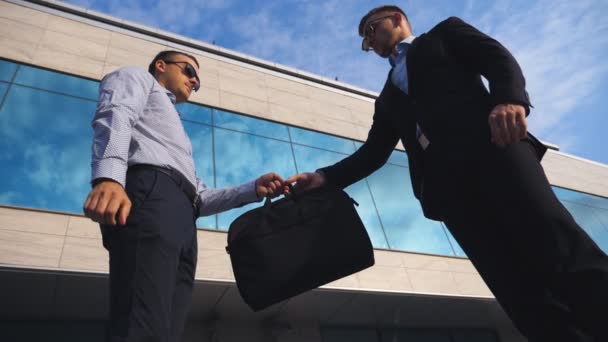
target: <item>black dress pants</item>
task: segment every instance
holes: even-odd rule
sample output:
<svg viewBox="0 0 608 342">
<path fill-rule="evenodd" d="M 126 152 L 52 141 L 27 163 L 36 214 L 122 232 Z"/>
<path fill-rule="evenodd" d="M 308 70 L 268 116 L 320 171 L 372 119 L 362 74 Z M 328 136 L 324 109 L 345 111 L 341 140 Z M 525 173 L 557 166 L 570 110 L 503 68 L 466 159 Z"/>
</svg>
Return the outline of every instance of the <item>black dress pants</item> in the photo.
<svg viewBox="0 0 608 342">
<path fill-rule="evenodd" d="M 126 341 L 174 342 L 180 339 L 190 304 L 197 259 L 197 242 L 194 210 L 189 199 L 170 177 L 156 170 L 144 169 L 136 169 L 127 173 L 126 188 L 127 193 L 132 202 L 132 208 L 126 226 L 101 226 L 104 246 L 109 252 L 110 262 L 110 314 L 106 340 L 111 342 Z"/>
<path fill-rule="evenodd" d="M 446 224 L 499 302 L 519 330 L 532 341 L 570 342 L 585 341 L 608 342 L 608 320 L 604 314 L 608 304 L 608 258 L 580 227 L 554 194 L 532 147 L 528 142 L 523 141 L 504 149 L 492 146 L 471 170 L 469 175 L 468 188 L 460 193 L 446 220 Z"/>
</svg>

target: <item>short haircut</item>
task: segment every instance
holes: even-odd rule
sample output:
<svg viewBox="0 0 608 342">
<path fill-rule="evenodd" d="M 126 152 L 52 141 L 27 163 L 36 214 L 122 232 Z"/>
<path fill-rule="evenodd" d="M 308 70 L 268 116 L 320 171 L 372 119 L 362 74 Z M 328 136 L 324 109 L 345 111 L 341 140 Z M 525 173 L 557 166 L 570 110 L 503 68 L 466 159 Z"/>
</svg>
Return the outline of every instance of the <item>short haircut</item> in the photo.
<svg viewBox="0 0 608 342">
<path fill-rule="evenodd" d="M 377 13 L 382 12 L 390 11 L 391 12 L 398 12 L 404 16 L 411 30 L 411 26 L 409 24 L 409 20 L 406 14 L 400 7 L 393 5 L 384 5 L 371 9 L 366 15 L 362 17 L 358 28 L 358 32 L 361 37 L 363 37 L 365 33 L 364 30 L 364 26 L 369 17 Z"/>
<path fill-rule="evenodd" d="M 149 65 L 148 69 L 149 73 L 155 76 L 155 63 L 159 60 L 165 60 L 170 58 L 176 55 L 182 55 L 191 58 L 196 63 L 197 67 L 200 67 L 199 63 L 195 57 L 186 53 L 173 50 L 164 50 L 166 51 L 162 51 L 157 54 Z"/>
</svg>

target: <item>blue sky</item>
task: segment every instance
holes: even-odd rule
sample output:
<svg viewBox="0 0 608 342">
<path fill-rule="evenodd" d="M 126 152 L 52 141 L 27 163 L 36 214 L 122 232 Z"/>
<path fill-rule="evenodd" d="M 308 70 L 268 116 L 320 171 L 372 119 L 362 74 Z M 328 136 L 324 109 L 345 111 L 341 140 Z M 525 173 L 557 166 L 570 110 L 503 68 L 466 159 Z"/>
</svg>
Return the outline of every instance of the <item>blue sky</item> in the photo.
<svg viewBox="0 0 608 342">
<path fill-rule="evenodd" d="M 608 164 L 608 51 L 608 0 L 441 0 L 409 1 L 397 2 L 408 13 L 415 35 L 426 31 L 448 16 L 458 16 L 499 40 L 515 55 L 523 69 L 534 108 L 530 118 L 530 131 L 543 140 L 559 145 L 561 151 L 603 163 Z M 356 31 L 360 17 L 372 7 L 386 3 L 373 0 L 206 0 L 194 1 L 172 0 L 70 0 L 66 2 L 153 27 L 176 33 L 264 59 L 331 78 L 337 77 L 341 81 L 379 92 L 389 67 L 386 61 L 360 51 L 360 41 Z"/>
</svg>

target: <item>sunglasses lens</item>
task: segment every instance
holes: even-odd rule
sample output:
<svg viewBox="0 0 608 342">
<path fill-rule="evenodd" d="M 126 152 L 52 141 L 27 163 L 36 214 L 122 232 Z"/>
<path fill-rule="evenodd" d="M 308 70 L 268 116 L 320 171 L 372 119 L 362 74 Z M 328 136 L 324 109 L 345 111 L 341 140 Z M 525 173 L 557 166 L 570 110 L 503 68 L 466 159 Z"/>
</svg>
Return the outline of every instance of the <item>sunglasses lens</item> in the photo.
<svg viewBox="0 0 608 342">
<path fill-rule="evenodd" d="M 186 64 L 184 69 L 187 76 L 190 78 L 194 77 L 197 81 L 196 85 L 194 86 L 194 90 L 197 91 L 200 87 L 200 81 L 197 74 L 195 70 L 190 64 Z"/>
</svg>

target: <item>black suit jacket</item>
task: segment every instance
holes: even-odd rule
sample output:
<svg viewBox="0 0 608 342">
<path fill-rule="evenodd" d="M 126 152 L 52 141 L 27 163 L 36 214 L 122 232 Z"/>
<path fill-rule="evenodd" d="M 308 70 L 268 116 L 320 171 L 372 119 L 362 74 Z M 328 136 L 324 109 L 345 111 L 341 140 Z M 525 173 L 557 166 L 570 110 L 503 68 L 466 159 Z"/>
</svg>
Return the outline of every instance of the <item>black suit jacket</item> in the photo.
<svg viewBox="0 0 608 342">
<path fill-rule="evenodd" d="M 529 111 L 530 104 L 522 71 L 512 55 L 498 42 L 458 18 L 451 17 L 435 26 L 431 31 L 416 38 L 407 52 L 407 64 L 409 95 L 405 94 L 392 84 L 390 72 L 383 89 L 376 101 L 373 123 L 366 142 L 352 155 L 333 165 L 322 169 L 328 182 L 341 187 L 345 187 L 371 174 L 385 163 L 399 140 L 403 142 L 409 161 L 410 173 L 414 194 L 421 202 L 424 214 L 429 218 L 441 220 L 449 206 L 454 202 L 459 191 L 463 191 L 469 181 L 470 168 L 482 161 L 484 152 L 491 147 L 488 116 L 495 105 L 505 103 L 521 104 Z M 426 151 L 422 149 L 416 137 L 416 123 L 431 142 Z M 546 148 L 535 139 L 530 137 L 541 158 Z M 482 81 L 482 74 L 489 82 L 489 92 Z"/>
</svg>

